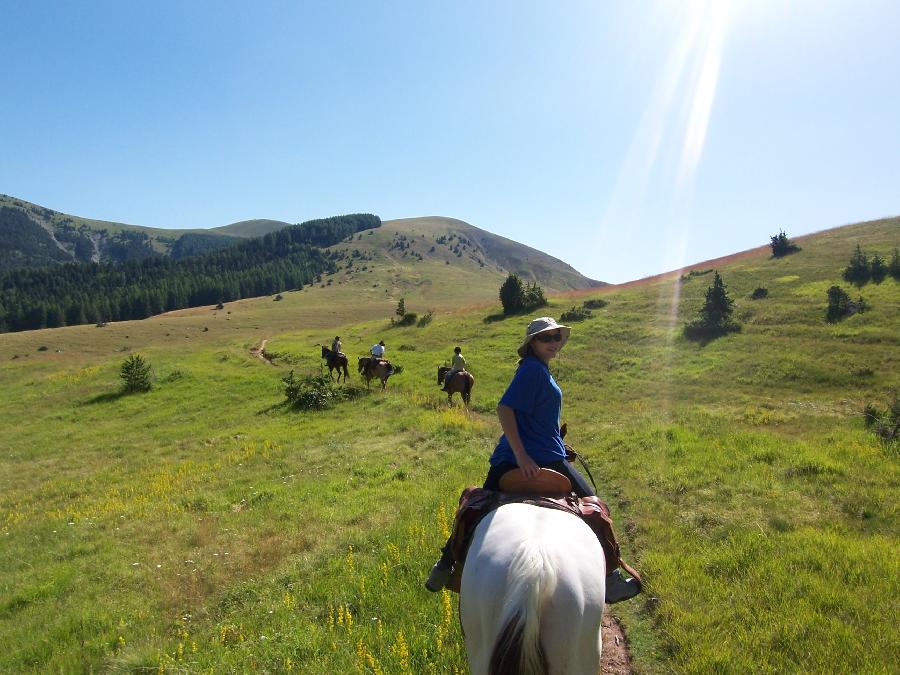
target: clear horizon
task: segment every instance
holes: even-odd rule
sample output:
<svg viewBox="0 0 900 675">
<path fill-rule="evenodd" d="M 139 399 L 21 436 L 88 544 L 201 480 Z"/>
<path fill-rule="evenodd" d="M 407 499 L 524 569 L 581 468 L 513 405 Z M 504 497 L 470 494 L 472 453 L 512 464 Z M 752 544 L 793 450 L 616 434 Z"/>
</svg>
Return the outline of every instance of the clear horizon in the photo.
<svg viewBox="0 0 900 675">
<path fill-rule="evenodd" d="M 211 228 L 257 217 L 294 222 L 354 212 L 373 212 L 385 220 L 433 215 L 451 217 L 544 251 L 592 278 L 616 284 L 760 246 L 781 229 L 794 237 L 846 224 L 900 214 L 900 44 L 900 5 L 880 0 L 859 3 L 761 0 L 658 1 L 625 4 L 573 2 L 557 7 L 531 2 L 429 4 L 400 2 L 361 4 L 163 2 L 141 7 L 108 1 L 64 4 L 6 3 L 0 28 L 0 56 L 7 65 L 0 107 L 0 192 L 73 215 L 158 228 Z"/>
</svg>

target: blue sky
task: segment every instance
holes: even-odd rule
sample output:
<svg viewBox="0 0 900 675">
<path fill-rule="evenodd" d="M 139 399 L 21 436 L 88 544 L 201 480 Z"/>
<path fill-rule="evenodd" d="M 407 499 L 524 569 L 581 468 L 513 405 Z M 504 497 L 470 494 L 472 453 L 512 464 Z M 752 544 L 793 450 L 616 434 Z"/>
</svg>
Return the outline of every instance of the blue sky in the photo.
<svg viewBox="0 0 900 675">
<path fill-rule="evenodd" d="M 763 244 L 782 227 L 790 236 L 900 213 L 900 9 L 897 0 L 737 0 L 506 2 L 130 2 L 0 1 L 0 191 L 74 215 L 158 227 L 213 227 L 256 217 L 293 222 L 350 212 L 373 212 L 385 219 L 430 215 L 453 216 L 555 255 L 593 278 L 618 283 Z"/>
</svg>

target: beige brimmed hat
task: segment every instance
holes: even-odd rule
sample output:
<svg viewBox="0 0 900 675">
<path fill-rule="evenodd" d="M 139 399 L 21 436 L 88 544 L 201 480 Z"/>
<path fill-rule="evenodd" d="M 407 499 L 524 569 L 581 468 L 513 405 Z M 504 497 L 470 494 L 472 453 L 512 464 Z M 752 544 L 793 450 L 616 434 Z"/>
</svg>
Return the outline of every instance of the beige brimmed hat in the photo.
<svg viewBox="0 0 900 675">
<path fill-rule="evenodd" d="M 566 344 L 570 334 L 570 328 L 566 326 L 558 324 L 552 317 L 541 317 L 533 320 L 528 324 L 524 341 L 517 350 L 518 355 L 523 358 L 526 356 L 529 342 L 538 334 L 559 329 L 562 337 L 560 348 Z"/>
</svg>

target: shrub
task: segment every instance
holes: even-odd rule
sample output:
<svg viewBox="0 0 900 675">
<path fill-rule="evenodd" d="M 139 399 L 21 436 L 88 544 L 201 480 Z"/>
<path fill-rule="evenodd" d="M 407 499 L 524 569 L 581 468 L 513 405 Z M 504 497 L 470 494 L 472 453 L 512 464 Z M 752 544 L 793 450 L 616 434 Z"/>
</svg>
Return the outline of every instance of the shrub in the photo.
<svg viewBox="0 0 900 675">
<path fill-rule="evenodd" d="M 592 299 L 584 301 L 583 306 L 586 309 L 599 309 L 604 307 L 608 305 L 608 301 L 601 299 Z"/>
<path fill-rule="evenodd" d="M 687 275 L 682 275 L 680 278 L 681 281 L 686 281 L 694 277 L 703 276 L 708 274 L 714 271 L 713 269 L 706 269 L 704 270 L 693 270 L 689 271 Z"/>
<path fill-rule="evenodd" d="M 418 318 L 417 314 L 413 312 L 409 312 L 404 314 L 402 318 L 394 322 L 394 326 L 410 326 L 416 323 Z"/>
<path fill-rule="evenodd" d="M 124 391 L 128 393 L 148 391 L 151 389 L 151 367 L 143 358 L 140 354 L 131 354 L 123 363 L 120 370 L 120 376 L 124 382 Z"/>
<path fill-rule="evenodd" d="M 283 300 L 283 298 L 282 294 L 277 294 L 274 298 L 273 300 L 275 301 L 279 301 Z"/>
<path fill-rule="evenodd" d="M 828 306 L 826 312 L 826 320 L 833 323 L 841 319 L 849 314 L 849 306 L 850 300 L 849 296 L 843 289 L 838 286 L 833 286 L 828 289 L 827 294 Z"/>
<path fill-rule="evenodd" d="M 770 244 L 773 256 L 777 258 L 799 251 L 801 249 L 791 241 L 787 236 L 784 231 L 780 231 L 778 235 L 772 236 Z"/>
<path fill-rule="evenodd" d="M 421 328 L 427 326 L 432 321 L 433 317 L 433 311 L 429 311 L 421 317 L 417 322 L 417 326 Z"/>
<path fill-rule="evenodd" d="M 573 306 L 571 309 L 566 311 L 561 314 L 560 319 L 562 323 L 582 321 L 591 317 L 592 313 L 589 309 L 583 308 L 577 308 Z"/>
<path fill-rule="evenodd" d="M 499 294 L 505 316 L 531 310 L 548 304 L 541 287 L 536 282 L 530 285 L 525 285 L 517 274 L 511 273 L 500 287 Z"/>
<path fill-rule="evenodd" d="M 769 293 L 767 288 L 761 287 L 757 287 L 752 293 L 750 297 L 751 299 L 755 300 L 767 298 Z"/>
<path fill-rule="evenodd" d="M 863 313 L 870 308 L 869 304 L 860 296 L 856 301 L 851 301 L 849 296 L 844 290 L 837 286 L 832 286 L 827 290 L 828 306 L 826 313 L 826 320 L 832 323 L 836 322 L 848 316 L 858 313 Z"/>
<path fill-rule="evenodd" d="M 301 410 L 319 410 L 327 408 L 340 401 L 349 400 L 366 394 L 366 388 L 356 385 L 348 385 L 336 387 L 333 381 L 326 375 L 308 375 L 302 378 L 297 378 L 292 369 L 289 374 L 281 379 L 284 386 L 285 397 L 290 405 Z"/>
<path fill-rule="evenodd" d="M 892 402 L 886 410 L 882 410 L 870 403 L 866 404 L 863 414 L 866 426 L 872 432 L 884 443 L 892 443 L 900 439 L 900 400 L 894 391 Z"/>
</svg>

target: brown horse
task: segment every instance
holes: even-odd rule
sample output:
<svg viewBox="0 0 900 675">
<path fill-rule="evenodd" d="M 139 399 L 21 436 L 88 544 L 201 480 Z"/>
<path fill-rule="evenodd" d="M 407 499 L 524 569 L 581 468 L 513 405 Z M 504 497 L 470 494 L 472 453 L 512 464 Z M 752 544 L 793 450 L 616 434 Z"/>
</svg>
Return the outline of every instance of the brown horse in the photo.
<svg viewBox="0 0 900 675">
<path fill-rule="evenodd" d="M 338 372 L 337 382 L 341 382 L 342 371 L 345 383 L 349 375 L 348 370 L 348 358 L 342 353 L 333 351 L 325 346 L 321 346 L 322 358 L 326 359 L 326 362 L 329 369 L 329 375 L 333 380 L 333 372 L 336 368 Z"/>
<path fill-rule="evenodd" d="M 471 390 L 474 385 L 475 379 L 473 375 L 467 371 L 458 371 L 451 379 L 446 388 L 448 395 L 448 402 L 452 403 L 452 396 L 454 392 L 459 392 L 463 401 L 464 405 L 468 406 L 470 400 Z M 450 371 L 450 366 L 440 366 L 438 369 L 438 385 L 443 385 L 445 380 L 446 373 Z"/>
<path fill-rule="evenodd" d="M 389 361 L 383 360 L 377 360 L 372 357 L 360 357 L 358 363 L 358 371 L 366 380 L 367 388 L 369 386 L 371 379 L 378 378 L 381 382 L 382 391 L 384 392 L 387 380 L 394 372 L 394 368 Z"/>
</svg>

